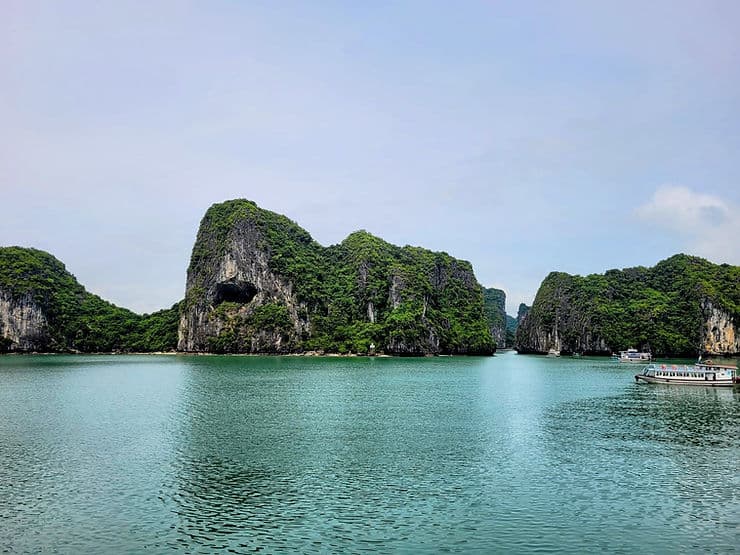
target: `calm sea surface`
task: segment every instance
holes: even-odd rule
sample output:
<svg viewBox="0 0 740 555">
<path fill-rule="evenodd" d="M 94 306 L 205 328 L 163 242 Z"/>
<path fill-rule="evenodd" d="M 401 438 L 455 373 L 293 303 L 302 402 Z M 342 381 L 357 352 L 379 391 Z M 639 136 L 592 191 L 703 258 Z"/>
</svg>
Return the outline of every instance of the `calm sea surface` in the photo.
<svg viewBox="0 0 740 555">
<path fill-rule="evenodd" d="M 740 390 L 634 384 L 637 367 L 598 359 L 554 359 L 505 353 L 492 358 L 375 359 L 357 358 L 130 356 L 0 356 L 0 552 L 119 553 L 214 552 L 362 552 L 721 553 L 740 552 Z"/>
</svg>

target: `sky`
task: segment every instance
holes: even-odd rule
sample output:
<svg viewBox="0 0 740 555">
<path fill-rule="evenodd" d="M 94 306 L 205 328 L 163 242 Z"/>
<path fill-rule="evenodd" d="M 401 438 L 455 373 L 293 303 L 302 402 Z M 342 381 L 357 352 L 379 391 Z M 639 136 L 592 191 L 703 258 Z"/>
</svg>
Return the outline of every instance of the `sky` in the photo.
<svg viewBox="0 0 740 555">
<path fill-rule="evenodd" d="M 242 197 L 293 219 L 323 245 L 336 244 L 359 228 L 399 245 L 418 245 L 470 261 L 481 284 L 506 290 L 508 312 L 515 315 L 519 302 L 531 304 L 541 281 L 551 270 L 582 274 L 655 263 L 681 251 L 722 263 L 740 264 L 740 1 L 552 1 L 252 2 L 248 1 L 170 2 L 4 0 L 0 12 L 0 244 L 38 247 L 57 256 L 88 290 L 139 313 L 168 307 L 184 296 L 186 270 L 200 219 L 210 204 Z"/>
</svg>

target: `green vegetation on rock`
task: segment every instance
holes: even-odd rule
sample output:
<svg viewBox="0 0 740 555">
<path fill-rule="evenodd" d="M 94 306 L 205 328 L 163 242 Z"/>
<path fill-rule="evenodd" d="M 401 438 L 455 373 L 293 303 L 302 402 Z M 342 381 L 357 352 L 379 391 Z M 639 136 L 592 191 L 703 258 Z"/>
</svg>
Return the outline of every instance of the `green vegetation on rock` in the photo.
<svg viewBox="0 0 740 555">
<path fill-rule="evenodd" d="M 515 343 L 515 339 L 516 331 L 518 324 L 518 319 L 506 314 L 506 320 L 505 343 L 507 347 L 512 347 Z"/>
<path fill-rule="evenodd" d="M 47 324 L 38 330 L 32 346 L 28 350 L 59 352 L 133 352 L 171 351 L 176 347 L 179 306 L 142 316 L 109 303 L 86 291 L 56 258 L 46 252 L 31 248 L 13 247 L 0 247 L 0 294 L 10 306 L 22 306 L 39 311 Z M 13 341 L 0 328 L 0 351 L 18 350 Z"/>
<path fill-rule="evenodd" d="M 398 354 L 456 353 L 489 354 L 496 349 L 484 319 L 482 289 L 475 279 L 471 265 L 445 254 L 411 246 L 397 247 L 363 230 L 353 233 L 338 245 L 324 247 L 315 242 L 308 233 L 287 217 L 259 208 L 249 200 L 231 200 L 211 207 L 202 220 L 188 273 L 188 285 L 184 311 L 185 321 L 197 325 L 195 314 L 208 314 L 211 319 L 210 337 L 196 329 L 185 329 L 185 336 L 195 338 L 183 346 L 183 350 L 217 350 L 221 352 L 297 352 L 308 350 L 342 353 L 368 353 L 374 345 L 378 350 Z M 235 301 L 237 305 L 218 310 L 224 303 Z M 231 269 L 225 272 L 226 258 Z"/>
<path fill-rule="evenodd" d="M 192 253 L 185 300 L 168 309 L 144 316 L 116 306 L 85 290 L 58 259 L 40 250 L 17 247 L 0 248 L 0 300 L 8 325 L 0 324 L 0 351 L 85 352 L 146 352 L 175 350 L 180 340 L 184 351 L 285 353 L 311 350 L 333 353 L 387 353 L 403 355 L 446 354 L 491 354 L 496 348 L 484 315 L 483 290 L 476 280 L 471 265 L 444 253 L 411 246 L 397 247 L 364 231 L 354 232 L 338 245 L 323 247 L 294 222 L 284 216 L 260 208 L 248 200 L 233 200 L 212 206 L 204 215 Z"/>
<path fill-rule="evenodd" d="M 489 327 L 490 331 L 498 346 L 503 347 L 507 346 L 506 340 L 507 334 L 507 316 L 505 311 L 506 295 L 503 290 L 492 288 L 486 288 L 483 290 L 484 302 L 484 311 Z"/>
<path fill-rule="evenodd" d="M 651 351 L 658 356 L 675 355 L 693 356 L 708 349 L 705 330 L 711 307 L 726 315 L 735 327 L 740 323 L 740 267 L 714 264 L 701 258 L 681 254 L 660 262 L 653 268 L 639 267 L 608 271 L 602 275 L 575 276 L 553 271 L 542 283 L 531 310 L 517 331 L 517 346 L 522 351 L 546 352 L 556 339 L 563 351 L 603 353 L 634 347 Z M 730 332 L 730 343 L 734 335 L 734 328 Z M 712 332 L 721 335 L 722 329 Z"/>
</svg>

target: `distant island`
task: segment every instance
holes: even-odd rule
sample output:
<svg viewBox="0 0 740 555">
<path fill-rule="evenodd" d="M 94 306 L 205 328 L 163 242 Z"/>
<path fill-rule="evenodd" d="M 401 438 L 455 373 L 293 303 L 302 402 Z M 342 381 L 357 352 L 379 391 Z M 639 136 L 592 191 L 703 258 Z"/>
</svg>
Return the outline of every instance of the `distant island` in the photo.
<svg viewBox="0 0 740 555">
<path fill-rule="evenodd" d="M 515 343 L 515 335 L 520 320 L 520 316 L 515 318 L 507 314 L 505 310 L 506 300 L 506 295 L 503 290 L 494 288 L 486 288 L 483 293 L 484 295 L 484 308 L 486 319 L 488 322 L 490 331 L 496 343 L 498 348 L 512 348 Z M 529 310 L 528 306 L 522 303 L 519 308 L 520 315 Z"/>
<path fill-rule="evenodd" d="M 633 347 L 660 356 L 679 356 L 694 357 L 702 353 L 716 355 L 737 355 L 740 351 L 740 267 L 725 264 L 717 265 L 698 257 L 679 254 L 660 262 L 652 268 L 638 267 L 608 271 L 602 275 L 575 276 L 559 272 L 550 273 L 541 284 L 530 312 L 521 321 L 516 334 L 516 348 L 521 353 L 547 353 L 551 348 L 563 352 L 601 355 Z"/>
<path fill-rule="evenodd" d="M 188 270 L 185 299 L 166 310 L 143 316 L 116 306 L 86 291 L 56 258 L 40 250 L 17 247 L 0 247 L 0 352 L 151 352 L 170 351 L 216 353 L 288 354 L 301 352 L 409 355 L 452 354 L 491 355 L 497 347 L 484 312 L 483 287 L 477 282 L 470 263 L 418 247 L 396 247 L 364 231 L 354 232 L 341 243 L 327 248 L 317 244 L 306 231 L 284 216 L 260 208 L 251 201 L 239 199 L 213 205 L 202 220 Z"/>
</svg>

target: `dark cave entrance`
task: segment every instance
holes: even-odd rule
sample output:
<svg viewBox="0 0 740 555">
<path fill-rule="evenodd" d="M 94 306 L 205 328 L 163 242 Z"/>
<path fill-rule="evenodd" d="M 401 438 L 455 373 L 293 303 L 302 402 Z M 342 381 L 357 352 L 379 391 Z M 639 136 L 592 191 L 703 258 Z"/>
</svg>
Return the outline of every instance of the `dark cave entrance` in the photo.
<svg viewBox="0 0 740 555">
<path fill-rule="evenodd" d="M 216 289 L 216 294 L 213 305 L 216 306 L 224 302 L 233 302 L 243 304 L 250 302 L 258 293 L 258 289 L 250 283 L 239 281 L 231 281 L 217 284 Z"/>
</svg>

